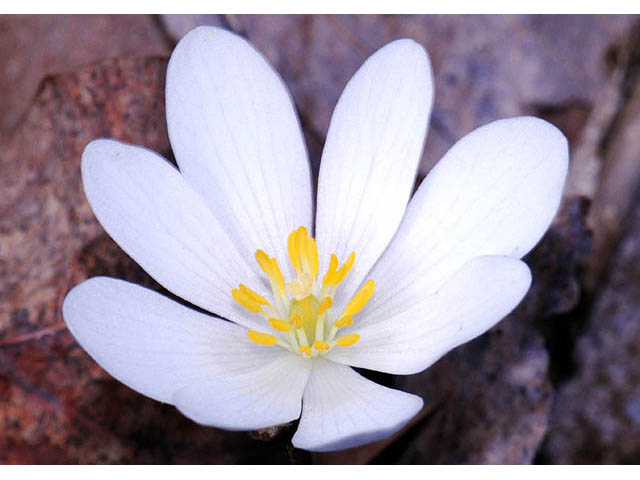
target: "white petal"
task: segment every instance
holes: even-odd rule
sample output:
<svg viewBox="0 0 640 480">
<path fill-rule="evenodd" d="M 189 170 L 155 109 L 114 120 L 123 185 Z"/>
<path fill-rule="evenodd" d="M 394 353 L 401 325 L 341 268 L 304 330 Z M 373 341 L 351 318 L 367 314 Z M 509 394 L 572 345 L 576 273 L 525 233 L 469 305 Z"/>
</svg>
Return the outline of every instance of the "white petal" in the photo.
<svg viewBox="0 0 640 480">
<path fill-rule="evenodd" d="M 359 367 L 398 374 L 410 374 L 420 372 L 431 365 L 451 349 L 476 337 L 492 327 L 517 306 L 528 290 L 531 282 L 531 275 L 527 265 L 520 260 L 502 256 L 486 256 L 476 258 L 468 262 L 434 293 L 425 297 L 419 289 L 411 289 L 412 299 L 403 306 L 396 305 L 378 309 L 374 314 L 363 316 L 350 330 L 360 334 L 360 339 L 355 345 L 348 347 L 336 347 L 326 355 L 331 360 Z"/>
<path fill-rule="evenodd" d="M 401 429 L 422 408 L 423 402 L 420 397 L 379 385 L 366 379 L 348 367 L 320 359 L 313 361 L 313 369 L 303 397 L 303 410 L 298 429 L 292 440 L 294 447 L 312 451 L 329 451 L 349 448 L 372 442 L 389 436 Z"/>
<path fill-rule="evenodd" d="M 400 222 L 413 187 L 426 133 L 433 97 L 432 73 L 428 55 L 420 45 L 411 40 L 397 40 L 380 49 L 365 62 L 347 85 L 334 111 L 323 153 L 319 176 L 316 232 L 322 271 L 327 267 L 330 254 L 334 251 L 342 262 L 352 252 L 356 251 L 356 262 L 353 269 L 338 291 L 338 298 L 349 298 L 390 241 Z"/>
<path fill-rule="evenodd" d="M 83 348 L 109 373 L 132 389 L 159 401 L 175 404 L 188 416 L 199 422 L 203 420 L 201 399 L 207 398 L 211 411 L 205 423 L 229 429 L 254 429 L 291 421 L 299 416 L 302 394 L 311 369 L 300 358 L 278 347 L 261 347 L 248 340 L 245 328 L 192 310 L 152 291 L 124 281 L 97 276 L 82 283 L 70 291 L 63 304 L 63 316 L 70 330 Z M 279 381 L 274 381 L 275 372 L 280 372 Z"/>
<path fill-rule="evenodd" d="M 171 57 L 167 73 L 166 102 L 169 137 L 181 172 L 203 196 L 216 215 L 224 224 L 233 240 L 247 256 L 252 256 L 259 247 L 276 256 L 283 269 L 287 264 L 285 255 L 288 233 L 302 225 L 310 227 L 312 222 L 312 201 L 310 168 L 302 135 L 291 99 L 280 77 L 259 53 L 241 37 L 214 27 L 199 27 L 187 34 L 178 44 Z"/>
<path fill-rule="evenodd" d="M 280 350 L 279 357 L 265 364 L 257 359 L 247 358 L 248 373 L 236 375 L 222 383 L 219 379 L 205 381 L 187 386 L 175 393 L 172 401 L 182 413 L 202 425 L 213 426 L 230 430 L 251 430 L 286 423 L 299 417 L 301 409 L 301 398 L 311 371 L 311 362 L 277 347 L 256 347 L 271 350 Z M 245 333 L 242 340 L 248 341 Z"/>
<path fill-rule="evenodd" d="M 410 203 L 404 219 L 391 243 L 368 276 L 376 281 L 376 291 L 366 311 L 370 313 L 404 308 L 416 301 L 415 292 L 420 292 L 423 297 L 433 292 L 467 261 L 480 255 L 504 255 L 520 258 L 533 248 L 547 229 L 559 206 L 568 164 L 568 148 L 566 139 L 557 128 L 545 121 L 531 117 L 519 117 L 493 122 L 470 133 L 453 146 L 422 183 Z"/>
<path fill-rule="evenodd" d="M 193 304 L 249 327 L 263 328 L 265 323 L 262 319 L 245 311 L 232 300 L 231 291 L 241 282 L 258 287 L 261 283 L 256 268 L 249 265 L 252 258 L 243 257 L 205 203 L 171 164 L 157 154 L 140 147 L 129 146 L 112 140 L 97 140 L 87 145 L 82 158 L 82 176 L 85 192 L 96 216 L 109 235 L 138 263 L 164 287 Z"/>
</svg>

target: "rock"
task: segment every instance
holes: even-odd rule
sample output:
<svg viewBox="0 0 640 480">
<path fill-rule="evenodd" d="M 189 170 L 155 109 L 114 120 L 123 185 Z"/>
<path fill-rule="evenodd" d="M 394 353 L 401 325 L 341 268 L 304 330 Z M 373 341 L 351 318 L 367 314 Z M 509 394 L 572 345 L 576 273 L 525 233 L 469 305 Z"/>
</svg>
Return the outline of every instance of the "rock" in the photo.
<svg viewBox="0 0 640 480">
<path fill-rule="evenodd" d="M 225 26 L 224 16 L 212 14 L 160 14 L 161 21 L 167 33 L 172 40 L 176 42 L 188 32 L 198 26 L 205 25 L 213 25 L 223 27 Z"/>
<path fill-rule="evenodd" d="M 605 270 L 627 224 L 626 220 L 637 204 L 637 192 L 640 187 L 640 168 L 637 161 L 640 156 L 640 137 L 637 133 L 640 128 L 640 22 L 636 22 L 630 33 L 626 48 L 621 53 L 621 69 L 624 74 L 615 119 L 606 131 L 607 136 L 601 144 L 600 181 L 595 195 L 589 221 L 594 231 L 594 249 L 586 282 L 588 290 L 593 290 L 597 287 L 601 273 Z"/>
<path fill-rule="evenodd" d="M 108 136 L 132 143 L 142 144 L 163 152 L 169 149 L 165 123 L 163 91 L 166 60 L 150 58 L 141 60 L 112 60 L 83 70 L 76 74 L 65 74 L 49 78 L 43 85 L 21 128 L 10 143 L 2 145 L 2 173 L 0 180 L 3 193 L 3 204 L 0 219 L 0 237 L 3 248 L 0 269 L 3 278 L 0 297 L 3 301 L 0 307 L 0 339 L 9 333 L 21 334 L 36 328 L 47 327 L 60 322 L 58 307 L 73 275 L 72 262 L 86 244 L 103 232 L 90 209 L 81 188 L 79 162 L 84 147 L 92 139 Z M 12 323 L 13 309 L 18 307 L 27 311 L 28 325 L 23 326 Z"/>
<path fill-rule="evenodd" d="M 0 102 L 0 139 L 7 138 L 9 133 L 18 125 L 31 102 L 43 77 L 49 74 L 71 71 L 90 62 L 112 57 L 127 57 L 165 55 L 170 53 L 165 39 L 150 16 L 138 15 L 2 15 L 0 19 Z"/>
<path fill-rule="evenodd" d="M 552 463 L 601 463 L 605 464 L 638 463 L 640 458 L 640 274 L 637 267 L 640 262 L 640 211 L 635 209 L 630 228 L 621 243 L 608 270 L 608 276 L 587 317 L 583 333 L 578 340 L 574 356 L 576 371 L 574 376 L 559 386 L 553 404 L 549 431 L 540 460 Z"/>
</svg>

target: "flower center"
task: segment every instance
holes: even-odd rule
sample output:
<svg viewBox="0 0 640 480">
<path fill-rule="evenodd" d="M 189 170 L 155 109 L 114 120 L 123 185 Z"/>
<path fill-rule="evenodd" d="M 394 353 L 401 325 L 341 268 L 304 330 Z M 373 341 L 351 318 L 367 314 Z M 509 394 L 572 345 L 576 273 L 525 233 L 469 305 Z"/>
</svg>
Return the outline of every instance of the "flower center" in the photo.
<svg viewBox="0 0 640 480">
<path fill-rule="evenodd" d="M 317 280 L 319 268 L 318 255 L 315 239 L 308 234 L 306 227 L 301 226 L 288 236 L 288 251 L 291 263 L 296 272 L 296 277 L 286 284 L 276 259 L 268 256 L 263 250 L 257 250 L 254 257 L 268 278 L 272 288 L 273 302 L 242 284 L 232 291 L 232 296 L 238 303 L 251 312 L 261 315 L 268 321 L 275 333 L 267 333 L 249 330 L 248 335 L 249 339 L 258 344 L 268 346 L 277 345 L 290 351 L 309 358 L 324 354 L 335 346 L 344 347 L 351 346 L 359 340 L 360 336 L 353 333 L 337 337 L 339 329 L 353 325 L 353 316 L 360 312 L 374 292 L 374 281 L 369 279 L 347 304 L 343 312 L 337 316 L 332 313 L 333 301 L 337 288 L 352 268 L 355 261 L 355 252 L 351 253 L 341 266 L 335 253 L 331 255 L 329 267 L 320 284 Z"/>
</svg>

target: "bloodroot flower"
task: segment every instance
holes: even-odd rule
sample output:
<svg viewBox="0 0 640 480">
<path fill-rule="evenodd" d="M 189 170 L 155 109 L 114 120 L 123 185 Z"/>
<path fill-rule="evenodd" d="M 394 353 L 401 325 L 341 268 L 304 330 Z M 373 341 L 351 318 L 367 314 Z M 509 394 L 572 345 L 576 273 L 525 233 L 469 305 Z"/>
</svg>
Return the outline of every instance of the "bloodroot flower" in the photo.
<svg viewBox="0 0 640 480">
<path fill-rule="evenodd" d="M 559 130 L 541 119 L 522 117 L 497 121 L 475 130 L 456 143 L 428 175 L 410 200 L 433 101 L 432 72 L 426 51 L 412 40 L 399 40 L 386 45 L 369 58 L 346 86 L 333 115 L 321 161 L 315 215 L 309 162 L 294 107 L 280 76 L 250 44 L 234 34 L 212 27 L 200 27 L 186 35 L 177 46 L 168 65 L 166 93 L 168 133 L 179 169 L 148 149 L 103 139 L 89 143 L 82 157 L 82 178 L 89 203 L 108 234 L 161 285 L 186 301 L 217 316 L 190 309 L 148 289 L 117 279 L 97 277 L 76 286 L 64 301 L 63 314 L 71 332 L 92 357 L 114 377 L 144 395 L 176 406 L 182 413 L 200 424 L 232 430 L 252 430 L 301 419 L 292 441 L 296 447 L 314 451 L 342 450 L 386 437 L 400 429 L 423 407 L 422 398 L 370 382 L 350 367 L 358 367 L 396 374 L 412 374 L 426 369 L 448 351 L 491 328 L 520 302 L 530 286 L 531 273 L 520 259 L 539 241 L 557 211 L 567 170 L 568 144 Z"/>
</svg>

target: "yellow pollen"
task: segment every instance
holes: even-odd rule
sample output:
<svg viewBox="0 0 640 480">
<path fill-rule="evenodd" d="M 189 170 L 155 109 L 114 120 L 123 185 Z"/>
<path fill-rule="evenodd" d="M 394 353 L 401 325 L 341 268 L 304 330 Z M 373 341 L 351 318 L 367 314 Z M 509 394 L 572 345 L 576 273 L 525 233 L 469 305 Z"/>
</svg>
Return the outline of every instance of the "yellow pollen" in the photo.
<svg viewBox="0 0 640 480">
<path fill-rule="evenodd" d="M 321 315 L 331 308 L 333 303 L 331 297 L 325 297 L 320 304 L 320 305 L 318 309 L 318 315 Z"/>
<path fill-rule="evenodd" d="M 233 289 L 232 292 L 232 296 L 236 302 L 243 306 L 248 310 L 255 313 L 264 313 L 261 304 L 252 299 L 247 293 L 240 289 Z"/>
<path fill-rule="evenodd" d="M 288 240 L 288 250 L 291 263 L 294 268 L 299 275 L 301 272 L 301 268 L 298 251 L 296 243 L 297 229 L 289 235 Z"/>
<path fill-rule="evenodd" d="M 251 330 L 250 329 L 247 333 L 250 340 L 257 344 L 267 346 L 271 346 L 275 345 L 278 341 L 277 337 L 273 335 L 259 332 Z"/>
<path fill-rule="evenodd" d="M 296 246 L 300 264 L 303 271 L 308 272 L 310 271 L 309 258 L 307 250 L 307 242 L 306 240 L 308 235 L 307 231 L 305 227 L 300 227 L 296 232 Z"/>
<path fill-rule="evenodd" d="M 351 315 L 347 315 L 340 318 L 339 320 L 335 321 L 333 325 L 337 328 L 349 327 L 352 326 L 353 322 L 353 318 Z"/>
<path fill-rule="evenodd" d="M 242 283 L 231 292 L 233 299 L 247 310 L 261 315 L 269 323 L 273 334 L 251 330 L 247 333 L 249 340 L 259 345 L 270 346 L 277 345 L 293 353 L 312 359 L 338 346 L 344 347 L 355 344 L 361 336 L 353 333 L 336 338 L 339 329 L 352 326 L 355 322 L 354 316 L 362 310 L 373 294 L 375 281 L 369 279 L 346 305 L 342 314 L 332 310 L 337 289 L 353 268 L 356 256 L 355 252 L 350 253 L 341 265 L 335 252 L 330 255 L 326 273 L 319 278 L 319 256 L 316 242 L 306 227 L 301 226 L 289 234 L 287 241 L 288 256 L 295 272 L 293 278 L 285 279 L 276 259 L 260 248 L 255 253 L 255 260 L 268 279 L 272 296 L 264 296 Z"/>
<path fill-rule="evenodd" d="M 340 268 L 338 268 L 339 263 L 336 255 L 331 253 L 329 267 L 323 279 L 323 286 L 326 287 L 330 285 L 336 286 L 340 284 L 351 270 L 355 261 L 355 252 L 352 252 Z"/>
<path fill-rule="evenodd" d="M 275 258 L 271 258 L 262 250 L 257 250 L 255 254 L 256 261 L 268 277 L 274 289 L 280 292 L 284 292 L 285 288 L 285 281 L 278 264 Z"/>
<path fill-rule="evenodd" d="M 271 275 L 272 271 L 272 266 L 270 257 L 262 250 L 260 249 L 255 252 L 255 256 L 256 260 L 263 271 L 269 276 Z"/>
<path fill-rule="evenodd" d="M 361 311 L 373 294 L 375 283 L 371 278 L 363 286 L 354 296 L 349 302 L 346 307 L 343 314 L 345 316 L 350 315 L 354 315 Z"/>
<path fill-rule="evenodd" d="M 330 349 L 330 345 L 327 343 L 322 341 L 316 340 L 313 345 L 314 348 L 319 351 L 328 350 Z"/>
<path fill-rule="evenodd" d="M 350 346 L 354 344 L 359 340 L 360 336 L 359 334 L 349 334 L 344 336 L 343 336 L 336 339 L 336 344 L 339 346 L 343 347 Z"/>
<path fill-rule="evenodd" d="M 342 282 L 346 276 L 350 271 L 355 261 L 355 252 L 352 252 L 347 258 L 345 262 L 336 273 L 336 285 Z"/>
<path fill-rule="evenodd" d="M 329 267 L 327 272 L 323 278 L 323 286 L 325 287 L 329 285 L 334 285 L 333 280 L 334 280 L 339 263 L 337 256 L 333 252 L 330 257 L 330 262 Z"/>
<path fill-rule="evenodd" d="M 272 258 L 271 260 L 273 268 L 273 276 L 274 280 L 273 280 L 280 292 L 285 292 L 285 281 L 278 264 L 275 258 Z"/>
<path fill-rule="evenodd" d="M 300 346 L 298 350 L 298 353 L 304 353 L 308 356 L 310 356 L 312 353 L 312 348 L 306 345 L 302 345 L 304 346 Z"/>
<path fill-rule="evenodd" d="M 303 272 L 308 273 L 314 277 L 317 275 L 319 266 L 317 247 L 314 238 L 309 235 L 307 230 L 303 225 L 290 234 L 288 240 L 288 250 L 291 263 L 299 275 Z"/>
<path fill-rule="evenodd" d="M 242 293 L 246 295 L 254 302 L 260 305 L 269 305 L 269 302 L 261 295 L 240 283 L 239 288 Z"/>
<path fill-rule="evenodd" d="M 274 329 L 281 332 L 287 332 L 291 329 L 290 324 L 282 320 L 274 318 L 269 318 L 269 322 L 273 329 Z"/>
<path fill-rule="evenodd" d="M 315 277 L 317 275 L 319 266 L 317 248 L 314 238 L 308 235 L 306 228 L 302 227 L 299 230 L 298 238 L 299 246 L 301 252 L 303 264 L 308 272 Z"/>
</svg>

